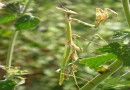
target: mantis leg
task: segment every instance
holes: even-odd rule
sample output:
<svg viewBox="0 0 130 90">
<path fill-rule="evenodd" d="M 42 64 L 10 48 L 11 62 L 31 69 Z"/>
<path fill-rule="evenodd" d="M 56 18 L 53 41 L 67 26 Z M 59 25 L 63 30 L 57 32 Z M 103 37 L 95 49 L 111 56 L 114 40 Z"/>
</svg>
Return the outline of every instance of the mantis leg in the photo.
<svg viewBox="0 0 130 90">
<path fill-rule="evenodd" d="M 66 44 L 64 54 L 62 59 L 61 68 L 60 74 L 59 85 L 63 85 L 62 84 L 64 80 L 64 75 L 66 64 L 69 59 L 71 55 L 71 51 L 72 51 L 70 46 Z"/>
</svg>

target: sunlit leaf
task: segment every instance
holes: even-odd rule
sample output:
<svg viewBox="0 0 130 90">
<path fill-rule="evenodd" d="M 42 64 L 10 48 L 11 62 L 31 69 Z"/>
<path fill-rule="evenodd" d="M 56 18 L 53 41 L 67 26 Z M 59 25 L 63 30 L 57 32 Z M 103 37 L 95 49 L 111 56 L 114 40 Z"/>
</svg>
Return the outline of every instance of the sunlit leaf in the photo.
<svg viewBox="0 0 130 90">
<path fill-rule="evenodd" d="M 113 54 L 109 53 L 107 54 L 99 55 L 95 57 L 88 58 L 84 58 L 79 61 L 81 62 L 79 63 L 84 64 L 89 67 L 93 69 L 98 69 L 98 67 L 108 60 L 114 59 L 118 58 Z"/>
<path fill-rule="evenodd" d="M 114 42 L 116 43 L 111 43 L 108 45 L 102 47 L 97 50 L 97 51 L 104 52 L 112 53 L 116 55 L 118 59 L 123 61 L 124 66 L 130 66 L 130 46 L 129 45 L 121 44 Z"/>
<path fill-rule="evenodd" d="M 0 24 L 6 23 L 11 21 L 15 19 L 17 16 L 16 14 L 10 14 L 4 13 L 0 15 Z"/>
</svg>

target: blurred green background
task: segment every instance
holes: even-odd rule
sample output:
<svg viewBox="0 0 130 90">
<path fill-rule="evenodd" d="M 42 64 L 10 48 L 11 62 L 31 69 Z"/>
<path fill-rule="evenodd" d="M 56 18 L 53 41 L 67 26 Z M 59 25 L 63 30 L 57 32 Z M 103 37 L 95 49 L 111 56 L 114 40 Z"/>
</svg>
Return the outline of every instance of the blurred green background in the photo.
<svg viewBox="0 0 130 90">
<path fill-rule="evenodd" d="M 60 68 L 61 59 L 64 51 L 64 45 L 66 41 L 65 34 L 65 29 L 66 27 L 65 22 L 64 13 L 56 8 L 57 5 L 62 4 L 63 4 L 68 8 L 78 13 L 79 14 L 72 16 L 74 17 L 84 21 L 88 23 L 93 24 L 95 23 L 95 8 L 99 7 L 100 8 L 110 8 L 118 13 L 118 17 L 114 17 L 116 16 L 111 13 L 110 18 L 108 19 L 97 28 L 93 28 L 82 25 L 75 22 L 73 23 L 72 24 L 73 33 L 78 35 L 80 36 L 79 41 L 81 45 L 84 49 L 84 52 L 80 53 L 79 52 L 79 57 L 85 57 L 92 56 L 92 52 L 99 47 L 104 45 L 106 44 L 103 40 L 99 39 L 96 39 L 86 50 L 85 48 L 87 45 L 89 41 L 91 41 L 95 34 L 99 34 L 101 36 L 107 41 L 112 41 L 111 36 L 115 31 L 124 30 L 129 30 L 124 15 L 121 2 L 120 0 L 33 0 L 33 1 L 28 11 L 32 13 L 36 16 L 40 17 L 41 23 L 34 29 L 30 31 L 21 31 L 17 39 L 15 48 L 14 53 L 13 62 L 13 66 L 17 66 L 30 71 L 30 74 L 26 76 L 26 82 L 25 84 L 18 87 L 17 90 L 77 90 L 75 83 L 72 76 L 67 82 L 66 80 L 62 86 L 58 85 L 59 74 L 55 71 Z M 114 82 L 114 78 L 119 74 L 121 75 L 122 74 L 128 71 L 129 67 L 124 69 L 119 72 L 121 73 L 117 73 L 110 77 L 103 83 L 94 90 L 130 90 L 130 84 L 126 82 L 130 80 L 130 76 L 129 75 L 123 79 L 123 85 L 117 82 Z M 3 24 L 5 25 L 0 25 L 1 30 L 0 31 L 0 64 L 5 65 L 5 62 L 7 54 L 7 50 L 13 27 L 9 24 Z M 80 65 L 77 61 L 76 65 L 78 66 L 78 71 L 76 74 L 76 76 L 84 78 L 87 80 L 90 80 L 97 75 L 97 73 L 87 67 Z M 78 79 L 77 80 L 80 87 L 84 85 L 87 82 L 82 80 Z M 0 76 L 1 80 L 4 73 L 0 71 L 1 75 Z"/>
</svg>

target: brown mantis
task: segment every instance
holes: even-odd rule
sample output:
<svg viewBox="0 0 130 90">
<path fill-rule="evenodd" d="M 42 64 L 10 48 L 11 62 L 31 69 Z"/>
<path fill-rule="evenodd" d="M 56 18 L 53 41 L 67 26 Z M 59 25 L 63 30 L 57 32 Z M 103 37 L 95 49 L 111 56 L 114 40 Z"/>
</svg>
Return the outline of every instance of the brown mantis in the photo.
<svg viewBox="0 0 130 90">
<path fill-rule="evenodd" d="M 96 9 L 96 15 L 95 24 L 93 25 L 94 24 L 90 24 L 75 18 L 71 18 L 71 17 L 69 18 L 73 21 L 77 21 L 75 22 L 80 23 L 84 25 L 97 28 L 99 25 L 107 19 L 108 19 L 110 15 L 109 16 L 109 12 L 111 12 L 115 15 L 118 16 L 118 13 L 113 10 L 109 8 L 103 8 L 105 9 L 97 8 Z M 63 11 L 69 10 L 67 11 L 70 12 L 74 14 L 78 14 L 73 11 L 66 9 L 67 10 L 61 9 Z"/>
<path fill-rule="evenodd" d="M 66 16 L 66 34 L 67 40 L 65 46 L 64 54 L 62 58 L 61 68 L 60 70 L 60 74 L 59 85 L 63 85 L 62 84 L 65 78 L 67 80 L 70 72 L 73 76 L 76 84 L 78 88 L 79 88 L 79 87 L 76 80 L 75 72 L 77 72 L 76 68 L 77 68 L 75 64 L 73 62 L 75 62 L 78 58 L 77 51 L 82 51 L 82 49 L 79 44 L 75 44 L 73 40 L 73 34 L 71 28 L 71 22 L 74 21 L 78 22 L 79 23 L 83 24 L 87 26 L 94 27 L 96 28 L 97 27 L 104 21 L 109 17 L 109 13 L 108 13 L 109 11 L 115 14 L 115 15 L 119 15 L 116 12 L 108 8 L 106 8 L 103 10 L 100 8 L 96 8 L 96 21 L 95 25 L 84 22 L 78 19 L 72 18 L 71 15 L 73 14 L 77 14 L 77 13 L 73 11 L 66 8 L 62 8 L 58 7 L 56 8 L 64 12 L 65 12 Z M 73 64 L 69 65 L 70 66 L 72 67 L 68 67 L 68 62 L 69 64 L 70 62 Z"/>
<path fill-rule="evenodd" d="M 76 52 L 79 51 L 81 51 L 80 47 L 76 45 L 73 41 L 73 36 L 71 28 L 71 16 L 70 18 L 71 14 L 77 14 L 75 12 L 67 9 L 63 9 L 58 7 L 58 9 L 59 9 L 65 12 L 66 14 L 66 28 L 67 26 L 66 31 L 67 39 L 65 47 L 64 54 L 62 58 L 62 60 L 60 74 L 59 84 L 62 85 L 62 84 L 64 80 L 64 79 L 68 79 L 68 78 L 67 74 L 70 73 L 70 68 L 67 68 L 67 63 L 72 62 L 78 59 L 78 56 Z M 78 88 L 79 88 L 76 81 L 75 75 L 76 69 L 76 64 L 75 66 L 73 62 L 71 66 L 71 71 L 74 77 L 74 79 Z"/>
</svg>

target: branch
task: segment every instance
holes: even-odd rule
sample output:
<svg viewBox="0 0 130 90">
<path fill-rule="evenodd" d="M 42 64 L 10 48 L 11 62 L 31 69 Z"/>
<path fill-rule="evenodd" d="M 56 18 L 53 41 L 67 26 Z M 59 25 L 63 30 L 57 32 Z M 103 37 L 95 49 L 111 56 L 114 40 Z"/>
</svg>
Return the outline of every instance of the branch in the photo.
<svg viewBox="0 0 130 90">
<path fill-rule="evenodd" d="M 130 28 L 130 11 L 129 4 L 129 0 L 122 0 L 122 3 L 124 12 L 127 22 Z"/>
<path fill-rule="evenodd" d="M 79 90 L 91 90 L 95 88 L 97 86 L 104 80 L 109 76 L 111 75 L 123 66 L 123 62 L 121 60 L 117 60 L 111 64 L 108 68 L 110 71 L 107 72 L 103 74 L 98 75 L 93 79 L 90 81 Z"/>
</svg>

